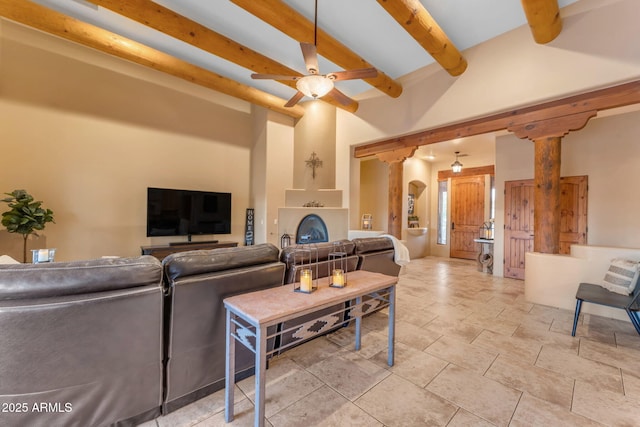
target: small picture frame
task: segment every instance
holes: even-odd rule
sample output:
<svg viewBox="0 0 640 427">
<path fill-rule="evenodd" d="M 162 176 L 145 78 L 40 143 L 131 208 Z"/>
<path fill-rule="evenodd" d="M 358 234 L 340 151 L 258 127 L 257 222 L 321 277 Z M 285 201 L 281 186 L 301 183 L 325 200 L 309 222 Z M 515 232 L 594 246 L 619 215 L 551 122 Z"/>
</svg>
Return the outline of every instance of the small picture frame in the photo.
<svg viewBox="0 0 640 427">
<path fill-rule="evenodd" d="M 414 215 L 415 205 L 415 195 L 411 193 L 409 194 L 408 195 L 408 215 Z"/>
<path fill-rule="evenodd" d="M 52 248 L 50 249 L 39 249 L 31 250 L 32 254 L 32 263 L 36 264 L 39 263 L 54 262 L 55 255 L 56 249 Z"/>
</svg>

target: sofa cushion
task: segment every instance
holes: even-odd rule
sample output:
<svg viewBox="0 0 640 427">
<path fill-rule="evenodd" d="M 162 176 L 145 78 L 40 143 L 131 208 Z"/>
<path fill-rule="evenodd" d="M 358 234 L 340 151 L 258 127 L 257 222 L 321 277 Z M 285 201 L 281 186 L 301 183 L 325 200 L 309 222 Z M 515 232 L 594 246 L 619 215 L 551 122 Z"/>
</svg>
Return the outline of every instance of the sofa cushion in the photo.
<svg viewBox="0 0 640 427">
<path fill-rule="evenodd" d="M 368 237 L 364 238 L 356 238 L 352 240 L 355 245 L 355 254 L 363 254 L 373 252 L 379 252 L 387 250 L 394 250 L 393 242 L 390 238 L 386 237 Z"/>
<path fill-rule="evenodd" d="M 165 273 L 170 280 L 175 280 L 176 278 L 238 268 L 270 263 L 278 261 L 279 249 L 270 243 L 266 243 L 252 246 L 221 248 L 206 250 L 197 250 L 174 253 L 166 257 L 163 262 Z"/>
<path fill-rule="evenodd" d="M 288 268 L 293 266 L 294 262 L 299 263 L 303 262 L 307 263 L 312 262 L 316 262 L 316 255 L 318 262 L 328 260 L 330 253 L 338 251 L 344 252 L 349 256 L 354 254 L 355 247 L 353 242 L 346 239 L 331 242 L 324 242 L 320 243 L 290 246 L 283 249 L 280 255 L 280 260 L 286 264 Z M 295 254 L 298 249 L 307 249 L 311 251 L 304 254 Z M 294 255 L 298 257 L 294 261 Z"/>
<path fill-rule="evenodd" d="M 26 298 L 32 299 L 101 292 L 152 285 L 161 286 L 162 268 L 160 263 L 156 258 L 149 256 L 143 256 L 132 258 L 114 258 L 67 262 L 60 262 L 37 264 L 10 264 L 0 265 L 0 300 L 12 300 Z"/>
</svg>

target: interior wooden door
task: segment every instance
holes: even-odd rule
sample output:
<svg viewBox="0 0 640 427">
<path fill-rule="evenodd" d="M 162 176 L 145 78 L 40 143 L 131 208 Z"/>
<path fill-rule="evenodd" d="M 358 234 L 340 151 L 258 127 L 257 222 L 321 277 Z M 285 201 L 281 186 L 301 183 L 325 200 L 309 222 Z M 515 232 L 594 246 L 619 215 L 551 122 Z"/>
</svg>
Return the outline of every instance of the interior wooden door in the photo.
<svg viewBox="0 0 640 427">
<path fill-rule="evenodd" d="M 485 177 L 481 175 L 477 176 L 452 178 L 451 201 L 451 232 L 450 257 L 455 258 L 476 259 L 478 254 L 478 244 L 473 240 L 479 237 L 479 229 L 484 222 L 485 182 Z"/>
<path fill-rule="evenodd" d="M 525 253 L 533 250 L 534 216 L 534 180 L 521 180 L 505 182 L 505 213 L 504 236 L 504 276 L 523 280 L 525 268 Z"/>
<path fill-rule="evenodd" d="M 525 264 L 525 253 L 533 250 L 534 180 L 522 180 L 520 181 L 510 181 L 505 183 L 505 193 L 504 276 L 524 280 Z M 588 176 L 576 176 L 574 177 L 562 177 L 560 184 L 560 214 L 561 218 L 560 231 L 560 245 L 559 254 L 569 254 L 571 244 L 587 244 L 587 236 Z"/>
<path fill-rule="evenodd" d="M 561 218 L 560 231 L 560 254 L 569 254 L 571 244 L 587 244 L 587 212 L 588 190 L 588 176 L 575 176 L 573 177 L 562 177 L 560 185 L 561 196 L 560 199 Z"/>
</svg>

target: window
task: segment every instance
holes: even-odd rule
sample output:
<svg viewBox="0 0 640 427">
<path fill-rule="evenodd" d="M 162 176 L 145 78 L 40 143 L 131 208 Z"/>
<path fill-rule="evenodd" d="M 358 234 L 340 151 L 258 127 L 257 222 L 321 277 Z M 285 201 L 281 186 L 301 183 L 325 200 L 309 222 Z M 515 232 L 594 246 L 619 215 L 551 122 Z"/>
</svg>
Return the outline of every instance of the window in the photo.
<svg viewBox="0 0 640 427">
<path fill-rule="evenodd" d="M 496 200 L 495 199 L 496 195 L 495 184 L 495 176 L 491 175 L 490 180 L 490 219 L 494 219 L 495 221 L 495 204 Z"/>
<path fill-rule="evenodd" d="M 437 239 L 437 244 L 443 245 L 447 244 L 447 219 L 448 211 L 447 200 L 448 196 L 447 187 L 448 181 L 438 181 L 438 198 Z"/>
</svg>

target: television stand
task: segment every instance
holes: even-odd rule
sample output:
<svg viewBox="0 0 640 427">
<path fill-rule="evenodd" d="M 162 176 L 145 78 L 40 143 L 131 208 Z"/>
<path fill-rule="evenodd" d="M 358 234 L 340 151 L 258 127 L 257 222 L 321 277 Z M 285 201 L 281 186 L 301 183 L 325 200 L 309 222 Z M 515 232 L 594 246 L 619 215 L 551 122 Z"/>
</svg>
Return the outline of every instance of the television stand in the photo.
<svg viewBox="0 0 640 427">
<path fill-rule="evenodd" d="M 208 244 L 214 244 L 220 242 L 217 240 L 202 241 L 192 242 L 190 239 L 186 242 L 171 242 L 170 241 L 169 246 L 180 246 L 184 245 L 187 246 L 191 245 Z"/>
<path fill-rule="evenodd" d="M 237 247 L 239 243 L 230 241 L 214 242 L 183 242 L 179 243 L 153 246 L 141 246 L 142 255 L 151 255 L 162 261 L 167 256 L 173 253 L 203 249 L 207 250 L 228 247 Z"/>
</svg>

